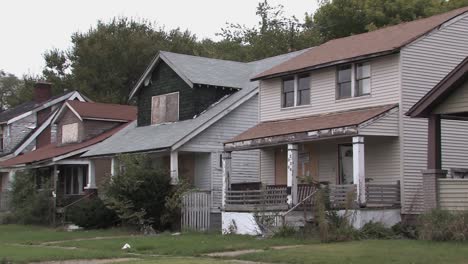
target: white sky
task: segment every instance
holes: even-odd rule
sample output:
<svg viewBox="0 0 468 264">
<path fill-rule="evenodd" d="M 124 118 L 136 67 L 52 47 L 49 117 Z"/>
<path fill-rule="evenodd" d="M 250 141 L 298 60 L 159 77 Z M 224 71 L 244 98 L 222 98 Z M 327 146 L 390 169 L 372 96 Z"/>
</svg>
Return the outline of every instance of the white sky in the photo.
<svg viewBox="0 0 468 264">
<path fill-rule="evenodd" d="M 3 0 L 0 6 L 0 68 L 21 77 L 22 73 L 40 73 L 44 65 L 42 55 L 47 50 L 53 48 L 64 49 L 70 47 L 70 38 L 72 33 L 78 31 L 86 31 L 99 20 L 107 21 L 116 16 L 123 16 L 143 18 L 156 22 L 167 29 L 177 28 L 188 29 L 200 38 L 206 37 L 213 38 L 228 21 L 253 26 L 258 22 L 255 12 L 259 0 L 132 0 L 39 0 Z M 296 15 L 299 19 L 303 18 L 305 12 L 312 13 L 318 6 L 317 0 L 269 0 L 270 5 L 282 4 L 287 16 Z"/>
</svg>

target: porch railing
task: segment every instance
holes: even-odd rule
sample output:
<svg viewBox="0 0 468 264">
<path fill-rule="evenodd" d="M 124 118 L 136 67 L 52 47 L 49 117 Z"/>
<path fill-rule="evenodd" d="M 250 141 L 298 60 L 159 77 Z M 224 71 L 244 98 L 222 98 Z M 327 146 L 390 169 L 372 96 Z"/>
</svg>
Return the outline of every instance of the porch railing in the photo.
<svg viewBox="0 0 468 264">
<path fill-rule="evenodd" d="M 356 201 L 357 186 L 354 184 L 347 184 L 337 185 L 333 184 L 328 186 L 330 206 L 332 208 L 353 208 L 357 206 L 355 201 Z"/>
<path fill-rule="evenodd" d="M 11 195 L 9 191 L 1 191 L 0 194 L 0 212 L 4 211 L 8 211 L 10 209 Z"/>
<path fill-rule="evenodd" d="M 287 188 L 284 186 L 266 186 L 265 188 L 258 190 L 228 190 L 226 193 L 226 200 L 225 209 L 233 211 L 242 211 L 265 210 L 287 210 Z"/>
<path fill-rule="evenodd" d="M 400 198 L 400 185 L 399 181 L 395 184 L 378 184 L 370 183 L 366 184 L 366 207 L 397 207 L 401 205 Z"/>
</svg>

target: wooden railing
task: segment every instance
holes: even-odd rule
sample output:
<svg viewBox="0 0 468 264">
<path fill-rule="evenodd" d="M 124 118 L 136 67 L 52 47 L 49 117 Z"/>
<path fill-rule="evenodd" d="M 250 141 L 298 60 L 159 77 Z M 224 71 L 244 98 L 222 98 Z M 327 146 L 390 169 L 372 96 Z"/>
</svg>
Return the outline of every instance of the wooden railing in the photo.
<svg viewBox="0 0 468 264">
<path fill-rule="evenodd" d="M 397 207 L 401 205 L 400 198 L 400 183 L 398 182 L 395 184 L 382 184 L 366 183 L 366 207 Z"/>
<path fill-rule="evenodd" d="M 9 191 L 1 191 L 0 194 L 0 212 L 3 211 L 8 211 L 10 208 L 11 196 Z"/>
<path fill-rule="evenodd" d="M 287 188 L 284 186 L 267 186 L 263 189 L 257 190 L 228 190 L 226 193 L 226 199 L 225 210 L 234 211 L 242 211 L 265 210 L 283 210 L 287 209 Z"/>
<path fill-rule="evenodd" d="M 355 184 L 349 184 L 337 185 L 333 184 L 328 186 L 329 197 L 330 205 L 331 208 L 353 208 L 357 206 L 355 200 L 356 202 L 356 196 L 357 188 Z"/>
</svg>

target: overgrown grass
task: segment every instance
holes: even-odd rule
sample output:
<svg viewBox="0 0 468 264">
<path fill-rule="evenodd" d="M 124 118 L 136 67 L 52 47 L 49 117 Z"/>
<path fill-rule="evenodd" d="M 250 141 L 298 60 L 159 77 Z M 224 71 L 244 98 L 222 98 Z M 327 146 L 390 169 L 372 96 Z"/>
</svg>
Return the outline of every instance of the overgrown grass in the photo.
<svg viewBox="0 0 468 264">
<path fill-rule="evenodd" d="M 264 252 L 249 254 L 238 257 L 238 259 L 256 261 L 278 263 L 305 263 L 310 264 L 319 263 L 323 264 L 352 263 L 369 264 L 380 263 L 405 264 L 410 263 L 415 264 L 464 263 L 468 263 L 468 244 L 464 243 L 438 243 L 434 242 L 410 240 L 367 240 L 365 241 L 360 241 L 306 245 L 302 247 L 282 250 L 268 250 Z"/>
<path fill-rule="evenodd" d="M 145 254 L 173 255 L 180 256 L 198 256 L 204 254 L 213 252 L 238 250 L 245 249 L 266 249 L 273 246 L 314 243 L 316 241 L 310 240 L 306 240 L 295 238 L 275 238 L 265 239 L 248 236 L 234 235 L 208 234 L 193 233 L 189 233 L 176 236 L 169 234 L 164 234 L 148 237 L 135 237 L 111 239 L 91 241 L 72 241 L 59 244 L 65 246 L 113 251 L 118 250 L 126 243 L 130 244 L 132 248 L 130 251 Z"/>
</svg>

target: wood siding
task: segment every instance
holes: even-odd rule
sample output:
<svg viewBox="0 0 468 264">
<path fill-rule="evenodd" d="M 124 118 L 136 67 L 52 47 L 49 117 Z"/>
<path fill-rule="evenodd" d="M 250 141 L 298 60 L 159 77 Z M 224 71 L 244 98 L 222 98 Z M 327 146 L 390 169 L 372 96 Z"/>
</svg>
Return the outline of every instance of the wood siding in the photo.
<svg viewBox="0 0 468 264">
<path fill-rule="evenodd" d="M 398 103 L 399 99 L 399 55 L 392 55 L 371 60 L 371 95 L 348 99 L 336 100 L 335 88 L 336 78 L 336 67 L 331 67 L 311 72 L 311 78 L 310 105 L 287 109 L 281 108 L 281 87 L 282 83 L 280 78 L 262 81 L 260 84 L 260 95 L 261 99 L 260 106 L 260 121 L 264 121 L 291 118 L 297 118 L 297 117 L 364 107 Z"/>
<path fill-rule="evenodd" d="M 444 100 L 444 102 L 437 106 L 433 112 L 439 114 L 446 114 L 464 112 L 468 112 L 468 82 L 466 82 L 460 87 L 456 89 L 449 97 Z"/>
<path fill-rule="evenodd" d="M 221 119 L 185 144 L 179 149 L 180 151 L 199 152 L 211 153 L 211 168 L 198 168 L 199 171 L 206 170 L 212 173 L 206 176 L 211 182 L 212 200 L 212 209 L 218 212 L 221 205 L 222 173 L 222 169 L 219 156 L 223 150 L 223 143 L 257 124 L 258 120 L 258 96 L 254 96 Z M 232 152 L 232 171 L 231 182 L 235 183 L 246 182 L 259 181 L 259 150 L 252 150 L 248 151 Z"/>
<path fill-rule="evenodd" d="M 427 137 L 427 119 L 411 119 L 403 114 L 440 81 L 468 55 L 468 15 L 463 15 L 443 25 L 438 29 L 414 42 L 401 51 L 401 89 L 402 93 L 401 100 L 401 122 L 400 126 L 402 138 L 402 160 L 403 188 L 402 193 L 403 213 L 417 213 L 422 211 L 422 179 L 421 170 L 426 169 Z M 468 123 L 457 121 L 443 121 L 442 126 L 442 164 L 445 169 L 452 167 L 468 167 L 468 152 L 464 146 L 468 140 Z"/>
<path fill-rule="evenodd" d="M 438 179 L 438 189 L 439 205 L 441 209 L 456 211 L 459 210 L 468 210 L 468 179 Z"/>
</svg>

